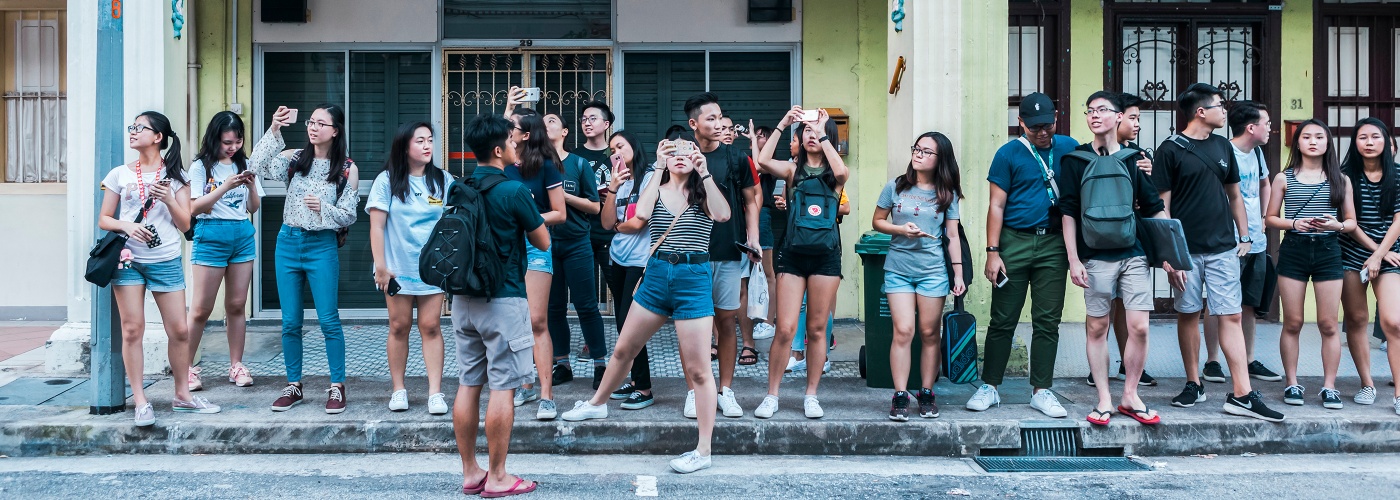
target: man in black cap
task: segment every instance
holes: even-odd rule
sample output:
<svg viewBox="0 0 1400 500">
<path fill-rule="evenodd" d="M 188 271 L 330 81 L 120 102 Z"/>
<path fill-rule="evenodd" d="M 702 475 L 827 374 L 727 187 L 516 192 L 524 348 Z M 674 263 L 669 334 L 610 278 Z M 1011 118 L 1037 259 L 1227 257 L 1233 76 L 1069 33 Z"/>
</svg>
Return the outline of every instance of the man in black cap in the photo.
<svg viewBox="0 0 1400 500">
<path fill-rule="evenodd" d="M 1059 194 L 1055 179 L 1062 158 L 1079 145 L 1073 138 L 1054 134 L 1056 122 L 1054 104 L 1046 94 L 1032 93 L 1024 98 L 1020 107 L 1019 122 L 1023 135 L 998 149 L 989 170 L 990 196 L 987 220 L 987 250 L 986 276 L 994 285 L 991 308 L 991 318 L 985 344 L 983 384 L 965 406 L 971 411 L 983 411 L 1001 402 L 996 386 L 1001 384 L 1010 354 L 1012 341 L 1029 289 L 1032 301 L 1033 332 L 1030 350 L 1030 381 L 1033 388 L 1031 406 L 1048 416 L 1058 418 L 1066 416 L 1066 411 L 1050 390 L 1058 343 L 1058 332 L 1066 289 L 1067 255 L 1061 232 L 1061 215 L 1055 207 Z"/>
</svg>

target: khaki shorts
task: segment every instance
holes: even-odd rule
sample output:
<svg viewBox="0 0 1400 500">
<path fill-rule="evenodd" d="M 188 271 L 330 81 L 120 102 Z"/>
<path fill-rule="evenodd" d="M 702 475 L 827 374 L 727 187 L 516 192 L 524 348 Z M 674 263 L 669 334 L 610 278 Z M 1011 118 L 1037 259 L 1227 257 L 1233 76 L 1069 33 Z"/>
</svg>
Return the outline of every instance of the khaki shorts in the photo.
<svg viewBox="0 0 1400 500">
<path fill-rule="evenodd" d="M 460 385 L 465 386 L 485 386 L 494 391 L 512 390 L 532 381 L 535 374 L 533 355 L 534 340 L 530 324 L 527 299 L 520 297 L 495 298 L 491 299 L 460 296 L 454 296 L 451 311 Z"/>
<path fill-rule="evenodd" d="M 1111 303 L 1114 298 L 1121 298 L 1126 310 L 1143 311 L 1153 311 L 1153 302 L 1149 270 L 1145 257 L 1139 256 L 1117 261 L 1104 261 L 1091 259 L 1084 262 L 1088 278 L 1088 287 L 1084 292 L 1087 315 L 1098 318 L 1108 316 L 1111 310 Z"/>
</svg>

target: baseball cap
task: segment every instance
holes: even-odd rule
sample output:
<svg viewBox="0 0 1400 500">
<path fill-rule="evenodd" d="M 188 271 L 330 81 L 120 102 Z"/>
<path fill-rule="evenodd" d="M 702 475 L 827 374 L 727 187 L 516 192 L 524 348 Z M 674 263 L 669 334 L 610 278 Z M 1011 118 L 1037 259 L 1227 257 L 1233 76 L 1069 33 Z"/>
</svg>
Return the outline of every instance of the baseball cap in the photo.
<svg viewBox="0 0 1400 500">
<path fill-rule="evenodd" d="M 1055 111 L 1053 101 L 1046 95 L 1040 92 L 1036 92 L 1025 96 L 1020 105 L 1019 118 L 1028 126 L 1033 126 L 1047 124 L 1054 122 L 1055 118 Z"/>
</svg>

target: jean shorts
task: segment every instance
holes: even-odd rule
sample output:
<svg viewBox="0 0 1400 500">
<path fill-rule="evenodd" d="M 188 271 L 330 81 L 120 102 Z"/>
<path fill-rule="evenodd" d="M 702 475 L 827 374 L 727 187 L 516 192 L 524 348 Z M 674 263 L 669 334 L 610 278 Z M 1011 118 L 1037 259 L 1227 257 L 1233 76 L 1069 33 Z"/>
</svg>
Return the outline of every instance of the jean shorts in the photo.
<svg viewBox="0 0 1400 500">
<path fill-rule="evenodd" d="M 711 268 L 709 263 L 692 264 L 688 263 L 675 264 L 656 258 L 650 258 L 641 282 L 634 295 L 634 303 L 662 316 L 668 316 L 677 321 L 715 316 L 714 300 L 712 295 Z"/>
<path fill-rule="evenodd" d="M 1311 236 L 1290 232 L 1286 232 L 1279 248 L 1276 271 L 1279 276 L 1288 278 L 1306 283 L 1310 279 L 1314 282 L 1335 281 L 1343 278 L 1343 258 L 1338 235 L 1334 233 L 1330 234 Z"/>
<path fill-rule="evenodd" d="M 545 273 L 552 275 L 553 263 L 552 249 L 540 250 L 530 243 L 527 239 L 525 244 L 527 271 L 533 271 Z"/>
<path fill-rule="evenodd" d="M 902 293 L 915 293 L 925 297 L 936 298 L 949 296 L 951 286 L 946 271 L 940 271 L 917 277 L 912 277 L 889 271 L 885 271 L 885 277 L 882 291 L 887 294 Z"/>
<path fill-rule="evenodd" d="M 255 237 L 255 230 L 251 221 L 247 220 L 199 219 L 196 226 L 192 243 L 191 264 L 209 267 L 224 268 L 231 264 L 250 262 L 254 260 L 257 241 Z"/>
<path fill-rule="evenodd" d="M 158 293 L 183 291 L 186 287 L 181 258 L 177 257 L 171 260 L 155 263 L 145 263 L 133 262 L 130 269 L 118 269 L 111 284 L 115 286 L 145 286 L 148 291 Z"/>
</svg>

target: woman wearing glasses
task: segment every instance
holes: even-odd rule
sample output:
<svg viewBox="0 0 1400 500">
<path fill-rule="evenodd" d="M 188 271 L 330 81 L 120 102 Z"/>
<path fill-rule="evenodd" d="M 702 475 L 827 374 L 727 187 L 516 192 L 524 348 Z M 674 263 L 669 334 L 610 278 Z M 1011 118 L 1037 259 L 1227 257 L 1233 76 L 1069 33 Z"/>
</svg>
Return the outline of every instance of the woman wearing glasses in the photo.
<svg viewBox="0 0 1400 500">
<path fill-rule="evenodd" d="M 250 163 L 260 177 L 287 183 L 282 227 L 277 238 L 275 256 L 278 295 L 283 321 L 282 345 L 288 385 L 270 408 L 274 411 L 285 411 L 302 401 L 302 365 L 303 287 L 309 285 L 326 347 L 331 383 L 325 408 L 326 413 L 339 414 L 346 408 L 344 338 L 338 312 L 339 261 L 337 232 L 356 221 L 358 169 L 347 156 L 347 142 L 343 133 L 344 113 L 337 104 L 318 105 L 305 123 L 309 143 L 303 149 L 286 150 L 280 129 L 295 122 L 298 110 L 279 106 L 273 115 L 269 129 L 256 145 Z"/>
</svg>

